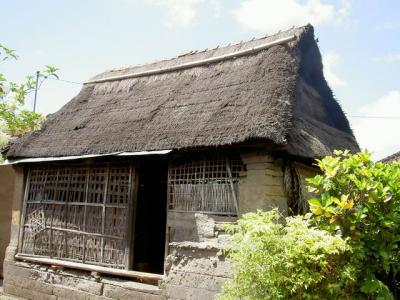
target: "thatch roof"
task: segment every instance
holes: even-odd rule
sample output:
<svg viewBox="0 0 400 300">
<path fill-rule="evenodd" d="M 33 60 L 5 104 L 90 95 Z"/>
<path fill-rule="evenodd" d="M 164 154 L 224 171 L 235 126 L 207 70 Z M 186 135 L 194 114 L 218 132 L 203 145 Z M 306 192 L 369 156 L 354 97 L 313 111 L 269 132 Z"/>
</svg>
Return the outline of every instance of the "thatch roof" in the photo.
<svg viewBox="0 0 400 300">
<path fill-rule="evenodd" d="M 400 151 L 398 152 L 397 152 L 381 160 L 381 162 L 388 163 L 399 161 L 400 161 Z"/>
<path fill-rule="evenodd" d="M 118 151 L 136 151 L 170 149 L 186 149 L 221 146 L 254 142 L 266 142 L 279 145 L 290 154 L 310 158 L 331 154 L 332 149 L 343 149 L 358 150 L 358 146 L 344 114 L 323 77 L 321 56 L 314 38 L 313 28 L 309 25 L 250 41 L 198 52 L 193 52 L 168 60 L 108 71 L 96 76 L 83 87 L 79 94 L 57 112 L 49 117 L 41 130 L 20 139 L 12 145 L 7 158 L 47 157 L 110 153 Z M 286 38 L 294 35 L 293 40 L 240 56 L 192 66 L 186 64 L 218 57 Z M 164 68 L 186 65 L 169 70 Z M 123 80 L 117 76 L 126 75 Z"/>
</svg>

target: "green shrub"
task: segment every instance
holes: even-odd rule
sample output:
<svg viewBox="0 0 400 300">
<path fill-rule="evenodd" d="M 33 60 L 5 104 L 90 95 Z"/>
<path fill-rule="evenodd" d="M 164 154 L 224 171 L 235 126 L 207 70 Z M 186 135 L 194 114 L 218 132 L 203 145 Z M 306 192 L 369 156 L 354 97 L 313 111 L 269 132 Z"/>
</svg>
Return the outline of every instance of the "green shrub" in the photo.
<svg viewBox="0 0 400 300">
<path fill-rule="evenodd" d="M 359 271 L 356 263 L 348 263 L 352 261 L 351 249 L 343 238 L 312 226 L 309 221 L 301 217 L 290 217 L 283 219 L 276 209 L 268 212 L 249 213 L 242 216 L 236 224 L 227 226 L 227 231 L 233 234 L 233 247 L 229 250 L 234 276 L 232 280 L 227 282 L 224 287 L 218 299 L 353 299 Z"/>
<path fill-rule="evenodd" d="M 349 243 L 353 250 L 353 254 L 362 263 L 364 276 L 360 281 L 360 289 L 371 297 L 384 297 L 380 299 L 388 299 L 392 297 L 388 291 L 388 286 L 396 298 L 400 296 L 398 292 L 400 280 L 399 275 L 400 266 L 399 262 L 400 256 L 399 246 L 400 238 L 400 163 L 385 164 L 380 162 L 372 162 L 370 153 L 366 152 L 354 154 L 348 152 L 336 151 L 334 156 L 329 156 L 317 161 L 322 173 L 307 181 L 311 184 L 310 191 L 316 193 L 319 197 L 309 200 L 312 219 L 316 225 L 334 234 L 339 234 L 345 238 L 349 238 Z"/>
</svg>

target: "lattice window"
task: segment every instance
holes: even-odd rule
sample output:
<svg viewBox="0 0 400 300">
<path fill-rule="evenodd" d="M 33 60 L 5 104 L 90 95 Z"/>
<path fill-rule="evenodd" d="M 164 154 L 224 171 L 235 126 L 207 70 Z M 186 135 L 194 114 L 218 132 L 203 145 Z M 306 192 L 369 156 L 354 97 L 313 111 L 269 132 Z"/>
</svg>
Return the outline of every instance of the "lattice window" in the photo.
<svg viewBox="0 0 400 300">
<path fill-rule="evenodd" d="M 55 165 L 30 168 L 27 183 L 27 191 L 25 196 L 24 221 L 20 250 L 22 254 L 36 255 L 116 268 L 127 268 L 128 264 L 129 246 L 128 230 L 129 206 L 131 202 L 133 175 L 131 164 L 103 164 L 92 166 L 79 166 Z"/>
<path fill-rule="evenodd" d="M 215 158 L 180 159 L 172 161 L 169 168 L 168 185 L 168 189 L 169 209 L 177 211 L 193 211 L 219 214 L 234 215 L 238 215 L 238 184 L 240 173 L 243 169 L 243 165 L 239 157 L 233 157 L 229 158 L 221 157 L 213 157 Z"/>
</svg>

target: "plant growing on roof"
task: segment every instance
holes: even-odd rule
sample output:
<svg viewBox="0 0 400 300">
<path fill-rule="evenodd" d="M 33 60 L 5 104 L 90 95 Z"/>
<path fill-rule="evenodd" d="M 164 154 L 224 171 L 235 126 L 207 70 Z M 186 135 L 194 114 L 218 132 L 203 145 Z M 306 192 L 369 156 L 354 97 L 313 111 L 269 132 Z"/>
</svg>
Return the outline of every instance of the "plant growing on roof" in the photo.
<svg viewBox="0 0 400 300">
<path fill-rule="evenodd" d="M 399 248 L 400 238 L 400 163 L 390 163 L 372 162 L 370 153 L 366 152 L 351 154 L 347 151 L 335 151 L 335 155 L 316 161 L 322 173 L 308 180 L 310 187 L 310 192 L 316 193 L 317 197 L 309 200 L 311 219 L 318 226 L 334 234 L 338 234 L 349 239 L 349 243 L 363 266 L 365 276 L 361 283 L 361 290 L 372 297 L 387 297 L 383 299 L 390 299 L 388 287 L 396 298 L 400 295 L 400 278 L 399 274 L 400 268 L 400 252 Z"/>
<path fill-rule="evenodd" d="M 27 76 L 25 82 L 21 83 L 17 83 L 7 80 L 4 74 L 0 72 L 0 149 L 6 144 L 9 137 L 12 136 L 18 136 L 31 131 L 39 129 L 45 117 L 38 113 L 25 108 L 25 100 L 27 95 L 35 89 L 36 84 L 41 85 L 45 79 L 51 76 L 58 78 L 56 73 L 58 69 L 51 66 L 45 66 L 44 70 L 40 71 L 37 83 L 35 77 L 31 75 Z M 0 62 L 12 59 L 18 59 L 15 50 L 8 48 L 1 44 L 0 45 Z"/>
</svg>

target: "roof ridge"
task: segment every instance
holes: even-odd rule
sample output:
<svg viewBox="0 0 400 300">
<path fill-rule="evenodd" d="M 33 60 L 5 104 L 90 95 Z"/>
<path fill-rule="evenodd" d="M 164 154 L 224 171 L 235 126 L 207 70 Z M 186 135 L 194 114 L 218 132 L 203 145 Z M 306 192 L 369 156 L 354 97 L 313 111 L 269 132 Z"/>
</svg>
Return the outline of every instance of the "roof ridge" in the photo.
<svg viewBox="0 0 400 300">
<path fill-rule="evenodd" d="M 219 62 L 230 59 L 233 59 L 250 54 L 256 53 L 263 50 L 267 49 L 273 46 L 278 45 L 285 43 L 290 42 L 296 39 L 296 35 L 290 35 L 287 37 L 283 38 L 257 46 L 242 50 L 219 56 L 209 57 L 211 58 L 197 60 L 190 62 L 162 68 L 156 68 L 140 72 L 135 72 L 117 76 L 112 76 L 99 79 L 91 80 L 85 82 L 84 84 L 98 83 L 105 82 L 128 79 L 133 78 L 153 75 L 170 72 L 186 69 L 199 66 L 206 65 Z"/>
<path fill-rule="evenodd" d="M 112 76 L 110 73 L 118 72 L 122 72 L 131 69 L 138 68 L 142 68 L 157 64 L 168 63 L 181 59 L 189 57 L 193 57 L 195 55 L 208 53 L 212 51 L 225 49 L 231 47 L 233 47 L 263 40 L 277 38 L 281 35 L 290 34 L 290 32 L 296 32 L 295 35 L 297 36 L 301 35 L 304 31 L 312 25 L 308 24 L 306 25 L 297 27 L 293 26 L 286 30 L 281 30 L 273 34 L 267 34 L 257 38 L 254 37 L 248 40 L 238 42 L 234 43 L 230 43 L 223 45 L 218 45 L 214 47 L 208 48 L 201 50 L 191 50 L 174 56 L 169 58 L 164 58 L 156 59 L 152 61 L 146 63 L 130 65 L 122 67 L 118 67 L 106 70 L 103 72 L 93 77 L 86 82 L 95 81 L 99 77 L 108 73 L 108 78 Z"/>
</svg>

